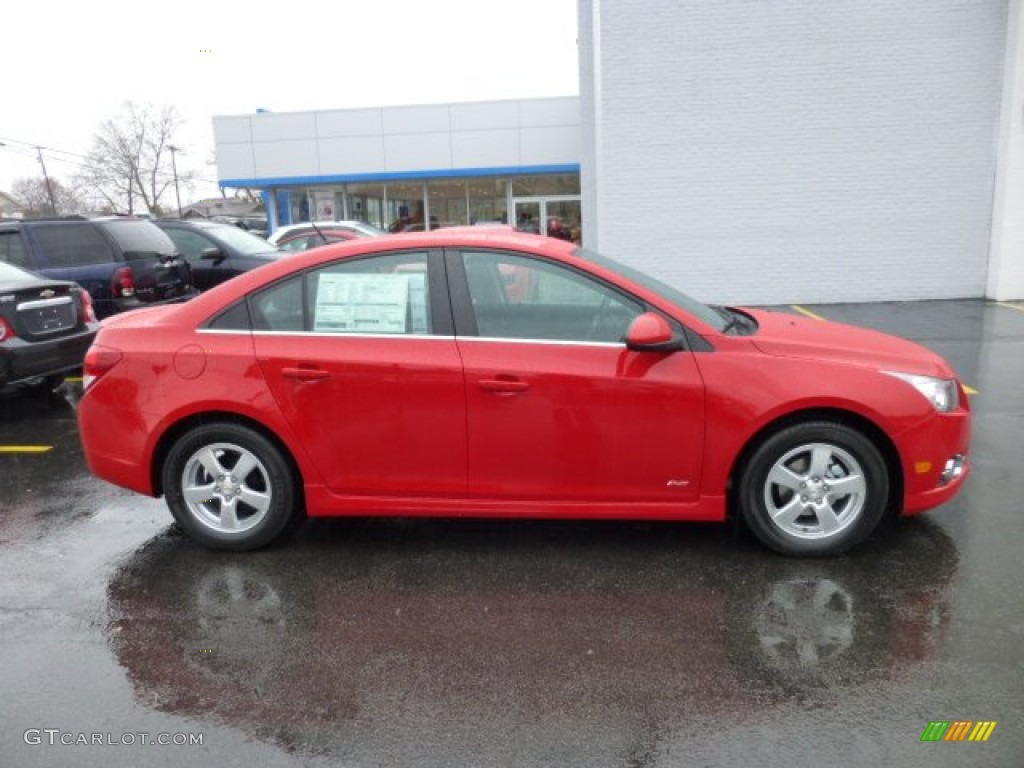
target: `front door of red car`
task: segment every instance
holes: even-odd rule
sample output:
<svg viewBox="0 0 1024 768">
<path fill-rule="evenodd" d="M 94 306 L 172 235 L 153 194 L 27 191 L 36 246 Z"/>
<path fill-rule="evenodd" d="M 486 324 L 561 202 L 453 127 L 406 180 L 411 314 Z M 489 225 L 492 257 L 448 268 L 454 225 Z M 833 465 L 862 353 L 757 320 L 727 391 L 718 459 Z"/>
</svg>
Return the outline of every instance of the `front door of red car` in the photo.
<svg viewBox="0 0 1024 768">
<path fill-rule="evenodd" d="M 425 497 L 462 497 L 466 482 L 465 399 L 462 367 L 453 335 L 440 255 L 420 251 L 384 254 L 338 262 L 276 285 L 255 296 L 251 302 L 256 356 L 281 410 L 331 491 L 347 495 Z"/>
<path fill-rule="evenodd" d="M 693 500 L 698 493 L 704 425 L 703 385 L 691 352 L 658 353 L 629 351 L 621 341 L 629 322 L 645 309 L 640 303 L 584 273 L 546 261 L 507 253 L 469 252 L 448 256 L 459 332 L 458 344 L 466 375 L 468 430 L 469 496 L 479 498 L 590 502 L 601 501 L 666 502 Z"/>
</svg>

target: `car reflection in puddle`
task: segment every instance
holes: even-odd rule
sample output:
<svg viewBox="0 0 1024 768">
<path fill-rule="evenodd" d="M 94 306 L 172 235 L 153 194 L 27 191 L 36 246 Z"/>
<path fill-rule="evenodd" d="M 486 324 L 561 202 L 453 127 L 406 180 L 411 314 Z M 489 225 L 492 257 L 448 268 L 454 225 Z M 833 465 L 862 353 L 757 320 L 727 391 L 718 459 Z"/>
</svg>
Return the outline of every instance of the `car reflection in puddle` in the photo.
<svg viewBox="0 0 1024 768">
<path fill-rule="evenodd" d="M 926 520 L 901 521 L 894 530 L 843 559 L 811 561 L 786 560 L 711 528 L 647 524 L 393 520 L 311 521 L 284 548 L 237 556 L 205 551 L 173 532 L 150 541 L 124 564 L 109 583 L 109 643 L 143 703 L 165 712 L 231 725 L 289 751 L 356 760 L 386 754 L 397 764 L 479 763 L 486 758 L 582 765 L 607 762 L 609 755 L 635 755 L 643 744 L 731 714 L 739 715 L 798 698 L 829 703 L 871 680 L 899 681 L 909 668 L 939 652 L 949 624 L 948 588 L 959 559 L 951 538 Z"/>
</svg>

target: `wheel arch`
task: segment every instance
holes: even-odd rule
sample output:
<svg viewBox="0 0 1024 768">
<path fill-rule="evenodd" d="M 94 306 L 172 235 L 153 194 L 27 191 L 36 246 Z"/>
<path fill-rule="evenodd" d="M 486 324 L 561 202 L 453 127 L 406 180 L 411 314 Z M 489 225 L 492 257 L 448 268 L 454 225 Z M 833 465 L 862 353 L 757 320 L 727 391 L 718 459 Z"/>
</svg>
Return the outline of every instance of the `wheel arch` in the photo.
<svg viewBox="0 0 1024 768">
<path fill-rule="evenodd" d="M 274 432 L 256 420 L 240 414 L 228 411 L 210 411 L 187 416 L 169 427 L 160 438 L 154 450 L 150 469 L 151 483 L 156 496 L 163 495 L 162 477 L 163 473 L 162 468 L 172 447 L 179 438 L 194 428 L 222 423 L 229 423 L 250 428 L 271 442 L 282 452 L 294 480 L 296 497 L 300 509 L 305 510 L 305 501 L 303 476 L 299 466 L 289 446 Z"/>
<path fill-rule="evenodd" d="M 856 430 L 872 442 L 881 454 L 889 475 L 889 492 L 886 504 L 886 516 L 891 517 L 901 509 L 904 492 L 904 470 L 897 447 L 887 434 L 873 421 L 860 414 L 840 408 L 818 407 L 788 413 L 764 425 L 748 439 L 730 468 L 727 484 L 727 516 L 731 519 L 738 519 L 736 484 L 757 448 L 773 435 L 782 430 L 798 424 L 820 421 L 835 422 Z"/>
</svg>

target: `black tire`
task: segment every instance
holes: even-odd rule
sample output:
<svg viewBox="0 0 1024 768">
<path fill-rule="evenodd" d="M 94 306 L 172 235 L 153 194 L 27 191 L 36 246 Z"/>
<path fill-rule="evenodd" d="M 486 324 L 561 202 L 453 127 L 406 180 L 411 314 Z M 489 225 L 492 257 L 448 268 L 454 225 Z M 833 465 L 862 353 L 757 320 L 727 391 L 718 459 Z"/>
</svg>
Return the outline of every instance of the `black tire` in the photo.
<svg viewBox="0 0 1024 768">
<path fill-rule="evenodd" d="M 808 557 L 837 555 L 850 549 L 868 537 L 883 518 L 888 500 L 890 482 L 885 461 L 874 443 L 860 432 L 839 423 L 816 421 L 794 425 L 769 436 L 756 448 L 740 474 L 737 497 L 742 517 L 754 535 L 765 545 L 781 554 Z"/>
<path fill-rule="evenodd" d="M 190 537 L 207 547 L 220 550 L 247 551 L 265 546 L 281 536 L 296 517 L 296 490 L 295 479 L 283 452 L 272 442 L 252 428 L 230 423 L 199 426 L 179 438 L 168 454 L 162 470 L 163 488 L 168 505 L 175 519 Z"/>
</svg>

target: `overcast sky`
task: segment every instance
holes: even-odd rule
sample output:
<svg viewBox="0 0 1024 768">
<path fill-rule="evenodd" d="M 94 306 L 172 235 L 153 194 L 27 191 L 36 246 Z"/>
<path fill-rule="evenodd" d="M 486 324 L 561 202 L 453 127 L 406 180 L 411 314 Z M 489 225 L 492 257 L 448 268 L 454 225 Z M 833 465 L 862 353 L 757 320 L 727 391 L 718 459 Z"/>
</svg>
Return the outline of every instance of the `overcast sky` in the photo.
<svg viewBox="0 0 1024 768">
<path fill-rule="evenodd" d="M 83 159 L 56 150 L 86 155 L 99 122 L 116 114 L 125 100 L 175 105 L 188 123 L 179 138 L 179 168 L 192 167 L 214 182 L 215 170 L 202 165 L 213 152 L 212 115 L 245 114 L 263 108 L 277 112 L 390 105 L 574 95 L 578 93 L 576 0 L 391 0 L 380 2 L 346 0 L 254 3 L 231 0 L 177 0 L 169 5 L 120 0 L 46 3 L 20 0 L 4 4 L 4 73 L 0 131 L 0 190 L 8 191 L 16 178 L 41 175 L 34 146 L 42 145 L 50 176 L 69 181 Z M 216 186 L 196 189 L 198 195 L 216 193 Z"/>
</svg>

